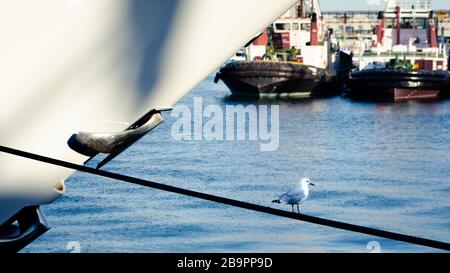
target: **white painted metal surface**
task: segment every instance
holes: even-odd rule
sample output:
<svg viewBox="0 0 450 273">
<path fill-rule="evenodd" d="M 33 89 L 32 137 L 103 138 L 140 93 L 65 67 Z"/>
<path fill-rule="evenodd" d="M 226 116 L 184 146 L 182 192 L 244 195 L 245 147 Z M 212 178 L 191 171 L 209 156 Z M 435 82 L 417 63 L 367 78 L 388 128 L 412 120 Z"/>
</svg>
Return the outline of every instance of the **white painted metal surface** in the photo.
<svg viewBox="0 0 450 273">
<path fill-rule="evenodd" d="M 37 1 L 15 0 L 0 0 L 0 144 L 51 157 L 77 163 L 83 163 L 87 158 L 71 150 L 66 143 L 71 134 L 81 131 L 108 131 L 123 130 L 153 107 L 173 105 L 198 83 L 245 44 L 254 34 L 263 29 L 297 1 L 291 0 L 188 0 L 133 0 L 121 1 L 99 0 L 43 0 Z M 53 201 L 65 191 L 62 181 L 72 174 L 70 170 L 0 153 L 0 225 L 24 206 L 44 204 Z"/>
</svg>

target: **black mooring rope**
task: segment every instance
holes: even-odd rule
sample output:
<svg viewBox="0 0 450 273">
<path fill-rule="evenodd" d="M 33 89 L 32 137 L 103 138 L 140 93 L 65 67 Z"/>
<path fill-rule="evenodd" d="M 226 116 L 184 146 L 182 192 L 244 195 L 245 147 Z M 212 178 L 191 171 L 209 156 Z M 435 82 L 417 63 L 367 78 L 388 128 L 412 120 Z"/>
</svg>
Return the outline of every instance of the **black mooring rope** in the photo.
<svg viewBox="0 0 450 273">
<path fill-rule="evenodd" d="M 250 203 L 222 197 L 163 184 L 142 179 L 101 170 L 35 154 L 7 147 L 0 145 L 0 152 L 6 153 L 38 161 L 79 171 L 130 183 L 184 195 L 219 203 L 278 216 L 307 222 L 349 231 L 395 240 L 428 247 L 450 251 L 450 245 L 449 243 L 396 233 L 374 228 L 351 224 L 307 215 L 294 213 Z"/>
</svg>

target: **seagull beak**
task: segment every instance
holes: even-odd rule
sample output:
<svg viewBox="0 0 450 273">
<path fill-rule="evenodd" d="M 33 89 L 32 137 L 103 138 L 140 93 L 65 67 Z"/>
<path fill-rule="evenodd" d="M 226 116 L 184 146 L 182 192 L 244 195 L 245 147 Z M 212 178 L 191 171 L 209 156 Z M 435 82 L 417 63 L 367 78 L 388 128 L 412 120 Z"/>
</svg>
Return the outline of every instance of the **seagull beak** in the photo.
<svg viewBox="0 0 450 273">
<path fill-rule="evenodd" d="M 312 183 L 308 183 L 312 186 L 314 186 L 316 185 Z"/>
</svg>

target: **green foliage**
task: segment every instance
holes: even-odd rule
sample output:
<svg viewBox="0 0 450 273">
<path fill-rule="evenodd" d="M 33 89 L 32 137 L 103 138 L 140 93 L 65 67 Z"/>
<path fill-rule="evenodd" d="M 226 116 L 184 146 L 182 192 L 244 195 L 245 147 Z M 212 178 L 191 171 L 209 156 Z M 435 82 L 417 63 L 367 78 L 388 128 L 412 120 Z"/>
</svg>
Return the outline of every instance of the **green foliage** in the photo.
<svg viewBox="0 0 450 273">
<path fill-rule="evenodd" d="M 398 58 L 398 54 L 396 57 L 396 58 L 391 60 L 390 63 L 390 67 L 394 69 L 408 70 L 412 70 L 413 69 L 413 65 L 411 63 L 407 62 L 405 58 L 402 60 Z"/>
</svg>

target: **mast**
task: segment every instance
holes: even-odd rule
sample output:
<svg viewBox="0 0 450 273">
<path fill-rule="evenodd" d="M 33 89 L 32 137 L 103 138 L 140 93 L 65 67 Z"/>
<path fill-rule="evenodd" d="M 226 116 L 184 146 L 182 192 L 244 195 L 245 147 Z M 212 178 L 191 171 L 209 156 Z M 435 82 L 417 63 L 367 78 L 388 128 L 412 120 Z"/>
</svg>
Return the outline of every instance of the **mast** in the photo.
<svg viewBox="0 0 450 273">
<path fill-rule="evenodd" d="M 378 16 L 379 22 L 379 23 L 375 28 L 375 33 L 377 37 L 377 45 L 383 45 L 383 41 L 385 29 L 385 18 L 383 12 L 379 12 Z"/>
<path fill-rule="evenodd" d="M 396 26 L 397 34 L 396 32 L 397 38 L 396 44 L 399 45 L 400 45 L 401 29 L 401 10 L 400 6 L 396 6 L 395 8 L 396 16 Z"/>
<path fill-rule="evenodd" d="M 312 7 L 311 23 L 310 28 L 310 45 L 313 46 L 318 46 L 319 44 L 319 28 L 318 21 L 320 17 L 321 19 L 321 12 L 318 0 L 313 0 L 311 1 Z"/>
<path fill-rule="evenodd" d="M 437 38 L 437 28 L 435 22 L 434 16 L 433 15 L 433 11 L 431 11 L 430 14 L 428 21 L 428 30 L 427 28 L 428 36 L 428 40 L 429 46 L 433 48 L 437 48 L 438 47 Z"/>
<path fill-rule="evenodd" d="M 313 46 L 318 46 L 319 44 L 319 42 L 318 35 L 319 37 L 318 30 L 317 14 L 313 13 L 311 18 L 310 37 L 310 45 Z"/>
<path fill-rule="evenodd" d="M 305 0 L 300 0 L 300 2 L 298 8 L 298 17 L 301 18 L 306 18 L 306 11 Z"/>
<path fill-rule="evenodd" d="M 317 13 L 316 14 L 319 19 L 322 16 L 320 6 L 318 0 L 312 0 L 312 7 L 313 13 Z"/>
</svg>

